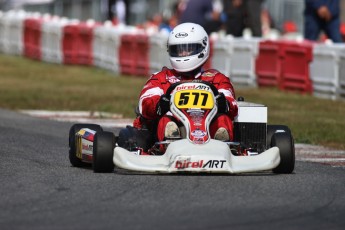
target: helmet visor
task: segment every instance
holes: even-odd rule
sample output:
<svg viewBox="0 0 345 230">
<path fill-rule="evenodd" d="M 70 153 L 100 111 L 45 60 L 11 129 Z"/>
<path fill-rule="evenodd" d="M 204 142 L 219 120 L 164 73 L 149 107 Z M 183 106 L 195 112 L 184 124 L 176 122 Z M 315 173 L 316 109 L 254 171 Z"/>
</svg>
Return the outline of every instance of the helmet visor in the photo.
<svg viewBox="0 0 345 230">
<path fill-rule="evenodd" d="M 189 43 L 185 44 L 170 45 L 168 51 L 170 56 L 173 57 L 185 57 L 194 55 L 200 53 L 204 48 L 204 46 L 202 44 L 198 43 Z"/>
</svg>

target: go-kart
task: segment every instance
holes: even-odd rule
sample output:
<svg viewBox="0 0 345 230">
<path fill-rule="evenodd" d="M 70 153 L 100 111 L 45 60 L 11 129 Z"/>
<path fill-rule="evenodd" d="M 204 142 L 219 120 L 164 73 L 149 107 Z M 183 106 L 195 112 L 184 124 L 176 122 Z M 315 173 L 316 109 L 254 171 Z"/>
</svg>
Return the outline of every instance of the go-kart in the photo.
<svg viewBox="0 0 345 230">
<path fill-rule="evenodd" d="M 203 81 L 195 81 L 191 82 L 179 82 L 171 86 L 165 94 L 170 95 L 170 111 L 182 124 L 181 130 L 183 135 L 177 138 L 171 138 L 160 142 L 156 141 L 154 132 L 144 128 L 139 129 L 129 126 L 121 130 L 117 136 L 112 132 L 103 131 L 102 127 L 96 124 L 76 124 L 71 127 L 69 135 L 69 156 L 71 164 L 76 167 L 83 167 L 92 165 L 94 172 L 113 172 L 115 167 L 133 171 L 153 173 L 176 173 L 180 172 L 211 173 L 238 173 L 255 172 L 271 170 L 275 173 L 292 173 L 295 165 L 295 154 L 294 141 L 290 129 L 283 125 L 267 125 L 267 107 L 263 105 L 245 102 L 242 97 L 238 99 L 239 109 L 239 114 L 234 121 L 234 141 L 226 142 L 210 138 L 209 127 L 210 123 L 217 114 L 218 109 L 216 99 L 219 95 L 218 90 L 212 85 Z"/>
</svg>

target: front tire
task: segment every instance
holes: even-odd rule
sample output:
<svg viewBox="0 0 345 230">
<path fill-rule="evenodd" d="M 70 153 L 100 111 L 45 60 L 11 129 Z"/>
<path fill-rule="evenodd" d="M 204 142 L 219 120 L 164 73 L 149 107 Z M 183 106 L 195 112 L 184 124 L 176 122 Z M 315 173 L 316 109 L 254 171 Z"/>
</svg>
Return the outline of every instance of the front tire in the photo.
<svg viewBox="0 0 345 230">
<path fill-rule="evenodd" d="M 113 153 L 115 146 L 115 137 L 113 133 L 111 132 L 97 132 L 94 138 L 93 151 L 93 168 L 94 172 L 107 173 L 113 172 L 114 168 L 113 159 Z"/>
<path fill-rule="evenodd" d="M 288 174 L 293 172 L 294 171 L 295 161 L 295 152 L 294 141 L 292 136 L 290 132 L 279 132 L 273 134 L 271 143 L 272 147 L 275 146 L 279 148 L 280 154 L 280 158 L 281 160 L 278 166 L 272 170 L 275 173 L 284 174 Z"/>
<path fill-rule="evenodd" d="M 76 149 L 77 151 L 76 145 L 76 141 L 75 134 L 81 130 L 82 128 L 86 128 L 99 132 L 103 131 L 102 127 L 100 125 L 94 124 L 75 124 L 70 128 L 69 135 L 69 159 L 72 166 L 77 167 L 89 167 L 92 165 L 89 163 L 83 162 L 79 157 L 78 159 L 77 154 Z"/>
</svg>

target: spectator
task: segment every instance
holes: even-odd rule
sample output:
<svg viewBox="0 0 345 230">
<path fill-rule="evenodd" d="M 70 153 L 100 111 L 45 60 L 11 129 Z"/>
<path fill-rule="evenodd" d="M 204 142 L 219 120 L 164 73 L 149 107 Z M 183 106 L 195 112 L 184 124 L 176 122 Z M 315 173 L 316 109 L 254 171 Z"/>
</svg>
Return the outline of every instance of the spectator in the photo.
<svg viewBox="0 0 345 230">
<path fill-rule="evenodd" d="M 185 7 L 181 13 L 179 21 L 179 25 L 181 23 L 190 22 L 198 24 L 205 28 L 209 21 L 212 19 L 213 15 L 213 1 L 211 0 L 189 0 L 185 2 Z M 211 32 L 209 31 L 205 31 L 209 34 Z"/>
<path fill-rule="evenodd" d="M 261 14 L 261 7 L 264 0 L 223 0 L 224 10 L 225 14 L 227 18 L 225 25 L 225 27 L 227 34 L 231 34 L 236 37 L 242 36 L 244 29 L 248 27 L 251 31 L 253 36 L 258 37 L 262 37 Z"/>
<path fill-rule="evenodd" d="M 186 6 L 186 1 L 188 0 L 178 0 L 177 2 L 173 4 L 173 15 L 177 18 L 179 19 L 180 18 L 183 11 L 185 10 Z"/>
<path fill-rule="evenodd" d="M 269 10 L 265 7 L 263 7 L 261 13 L 261 17 L 262 37 L 269 37 L 272 32 L 275 31 L 275 24 L 270 14 Z"/>
<path fill-rule="evenodd" d="M 213 0 L 213 8 L 211 16 L 206 22 L 204 29 L 206 30 L 208 34 L 219 31 L 221 28 L 222 30 L 222 24 L 225 22 L 223 12 L 223 7 L 222 0 Z"/>
<path fill-rule="evenodd" d="M 113 19 L 112 19 L 114 24 L 126 24 L 126 5 L 124 1 L 122 0 L 116 0 L 116 2 L 112 5 L 111 10 L 111 11 L 113 15 Z"/>
<path fill-rule="evenodd" d="M 169 26 L 171 30 L 176 26 L 177 26 L 178 23 L 182 13 L 184 11 L 186 3 L 185 4 L 185 0 L 179 0 L 173 4 L 172 7 L 172 14 L 168 20 L 168 22 L 166 22 Z"/>
<path fill-rule="evenodd" d="M 157 13 L 150 17 L 144 23 L 140 25 L 138 25 L 138 28 L 141 28 L 145 30 L 148 34 L 152 34 L 156 33 L 161 29 L 160 27 L 163 21 L 163 18 L 161 14 Z"/>
<path fill-rule="evenodd" d="M 334 42 L 338 43 L 342 42 L 342 38 L 340 32 L 340 0 L 305 0 L 304 23 L 304 36 L 306 39 L 315 41 L 318 40 L 321 31 L 323 31 L 327 36 L 329 38 Z"/>
<path fill-rule="evenodd" d="M 262 35 L 261 13 L 261 11 L 263 0 L 244 0 L 246 12 L 246 21 L 245 23 L 248 28 L 250 28 L 254 37 L 261 37 Z"/>
<path fill-rule="evenodd" d="M 245 26 L 244 25 L 244 18 L 245 14 L 244 5 L 242 4 L 242 0 L 223 0 L 223 9 L 226 16 L 225 29 L 227 34 L 230 34 L 236 37 L 238 37 L 242 36 L 242 32 Z"/>
</svg>

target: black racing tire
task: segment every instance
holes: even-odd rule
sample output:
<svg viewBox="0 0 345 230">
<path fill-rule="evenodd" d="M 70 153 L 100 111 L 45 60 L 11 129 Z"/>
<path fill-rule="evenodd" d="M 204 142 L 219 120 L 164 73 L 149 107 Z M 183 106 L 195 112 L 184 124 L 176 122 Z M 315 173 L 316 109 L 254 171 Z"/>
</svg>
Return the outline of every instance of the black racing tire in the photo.
<svg viewBox="0 0 345 230">
<path fill-rule="evenodd" d="M 266 147 L 269 148 L 271 147 L 271 143 L 273 135 L 273 134 L 277 132 L 277 131 L 280 132 L 284 131 L 291 134 L 291 132 L 289 128 L 287 127 L 289 126 L 281 125 L 267 125 L 267 128 Z"/>
<path fill-rule="evenodd" d="M 113 154 L 115 146 L 116 139 L 114 133 L 105 131 L 103 132 L 97 132 L 94 138 L 93 151 L 93 171 L 96 173 L 109 173 L 113 172 L 114 168 L 113 159 Z"/>
<path fill-rule="evenodd" d="M 295 153 L 294 140 L 290 132 L 277 132 L 279 133 L 274 133 L 272 137 L 272 147 L 276 146 L 277 147 L 279 148 L 281 161 L 277 167 L 273 169 L 273 172 L 279 174 L 289 174 L 293 172 L 294 171 L 295 161 Z"/>
<path fill-rule="evenodd" d="M 81 159 L 76 156 L 76 143 L 75 134 L 83 128 L 88 128 L 97 132 L 103 131 L 102 127 L 100 125 L 94 124 L 75 124 L 70 128 L 69 133 L 69 159 L 72 166 L 77 167 L 89 167 L 92 165 L 89 163 L 83 162 Z"/>
</svg>

